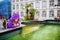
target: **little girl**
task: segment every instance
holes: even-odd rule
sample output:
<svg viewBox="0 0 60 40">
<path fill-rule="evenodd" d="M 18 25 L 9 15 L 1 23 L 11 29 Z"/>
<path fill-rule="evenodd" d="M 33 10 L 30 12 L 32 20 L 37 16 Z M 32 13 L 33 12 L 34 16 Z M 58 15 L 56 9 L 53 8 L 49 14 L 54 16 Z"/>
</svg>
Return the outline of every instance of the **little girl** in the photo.
<svg viewBox="0 0 60 40">
<path fill-rule="evenodd" d="M 19 19 L 19 14 L 18 13 L 14 13 L 13 15 L 9 20 L 7 24 L 7 28 L 14 28 L 18 26 L 20 26 Z"/>
</svg>

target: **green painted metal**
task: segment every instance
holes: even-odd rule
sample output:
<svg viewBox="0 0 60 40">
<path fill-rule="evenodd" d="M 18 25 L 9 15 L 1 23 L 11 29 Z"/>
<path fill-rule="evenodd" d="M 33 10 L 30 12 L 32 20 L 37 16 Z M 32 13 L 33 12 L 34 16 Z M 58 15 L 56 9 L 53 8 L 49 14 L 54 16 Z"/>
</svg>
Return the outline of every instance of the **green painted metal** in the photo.
<svg viewBox="0 0 60 40">
<path fill-rule="evenodd" d="M 17 34 L 20 34 L 22 31 L 21 27 L 20 29 L 14 30 L 6 33 L 0 34 L 0 40 L 4 40 Z"/>
</svg>

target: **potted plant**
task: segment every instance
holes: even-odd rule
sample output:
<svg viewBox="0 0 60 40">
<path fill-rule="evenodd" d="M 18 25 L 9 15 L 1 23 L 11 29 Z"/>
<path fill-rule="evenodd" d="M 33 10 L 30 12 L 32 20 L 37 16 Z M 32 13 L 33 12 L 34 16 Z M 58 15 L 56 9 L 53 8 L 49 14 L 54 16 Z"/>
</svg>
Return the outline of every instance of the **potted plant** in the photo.
<svg viewBox="0 0 60 40">
<path fill-rule="evenodd" d="M 26 18 L 28 21 L 29 17 L 28 15 L 29 11 L 29 7 L 31 7 L 31 4 L 26 4 L 25 6 L 26 12 L 26 16 L 27 16 Z"/>
<path fill-rule="evenodd" d="M 36 9 L 32 8 L 29 10 L 30 16 L 30 20 L 33 20 L 34 18 L 34 14 L 36 13 Z"/>
</svg>

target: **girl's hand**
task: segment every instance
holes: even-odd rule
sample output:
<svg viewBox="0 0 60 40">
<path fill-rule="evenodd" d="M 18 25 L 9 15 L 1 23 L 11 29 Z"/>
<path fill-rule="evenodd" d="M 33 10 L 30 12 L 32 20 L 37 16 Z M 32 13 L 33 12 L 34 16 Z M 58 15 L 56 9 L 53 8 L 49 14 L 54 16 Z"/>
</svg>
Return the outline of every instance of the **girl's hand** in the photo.
<svg viewBox="0 0 60 40">
<path fill-rule="evenodd" d="M 15 23 L 14 26 L 17 26 Z"/>
</svg>

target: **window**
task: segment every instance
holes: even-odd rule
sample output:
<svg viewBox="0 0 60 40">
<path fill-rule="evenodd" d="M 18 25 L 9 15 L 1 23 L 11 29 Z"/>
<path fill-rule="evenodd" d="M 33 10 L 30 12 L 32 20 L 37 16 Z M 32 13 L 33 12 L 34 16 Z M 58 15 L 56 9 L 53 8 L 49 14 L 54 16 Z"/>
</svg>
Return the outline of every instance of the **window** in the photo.
<svg viewBox="0 0 60 40">
<path fill-rule="evenodd" d="M 57 17 L 60 17 L 60 10 L 58 10 L 57 13 Z"/>
<path fill-rule="evenodd" d="M 12 0 L 12 2 L 15 2 L 15 0 Z"/>
<path fill-rule="evenodd" d="M 54 0 L 50 0 L 50 6 L 54 6 Z"/>
<path fill-rule="evenodd" d="M 20 6 L 22 10 L 24 5 L 22 3 Z"/>
<path fill-rule="evenodd" d="M 42 0 L 40 0 L 33 0 L 37 2 L 40 1 Z"/>
<path fill-rule="evenodd" d="M 27 1 L 29 0 L 24 0 Z"/>
<path fill-rule="evenodd" d="M 46 11 L 42 11 L 42 17 L 46 17 Z"/>
<path fill-rule="evenodd" d="M 13 5 L 13 11 L 15 9 L 15 5 Z"/>
<path fill-rule="evenodd" d="M 50 10 L 49 15 L 49 17 L 54 17 L 54 10 Z"/>
<path fill-rule="evenodd" d="M 37 11 L 36 14 L 38 17 L 40 12 L 38 11 Z"/>
<path fill-rule="evenodd" d="M 21 12 L 21 17 L 23 17 L 24 16 L 24 12 L 22 10 Z"/>
<path fill-rule="evenodd" d="M 19 0 L 22 1 L 24 0 Z"/>
<path fill-rule="evenodd" d="M 16 0 L 16 2 L 19 2 L 19 0 Z"/>
<path fill-rule="evenodd" d="M 34 3 L 31 3 L 31 7 L 35 6 L 34 5 Z"/>
<path fill-rule="evenodd" d="M 16 5 L 17 9 L 19 9 L 19 4 Z"/>
<path fill-rule="evenodd" d="M 40 8 L 40 2 L 35 2 L 35 8 Z"/>
<path fill-rule="evenodd" d="M 42 7 L 45 8 L 47 7 L 47 2 L 45 1 L 42 2 Z"/>
<path fill-rule="evenodd" d="M 58 0 L 58 5 L 60 5 L 60 0 Z"/>
</svg>

